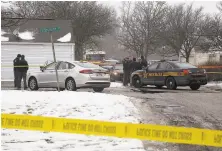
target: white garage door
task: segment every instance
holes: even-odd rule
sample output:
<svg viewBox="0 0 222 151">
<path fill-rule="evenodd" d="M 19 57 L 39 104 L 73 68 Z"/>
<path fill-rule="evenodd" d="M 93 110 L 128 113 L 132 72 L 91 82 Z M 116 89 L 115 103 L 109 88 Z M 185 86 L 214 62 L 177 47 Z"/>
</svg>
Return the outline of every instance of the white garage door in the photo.
<svg viewBox="0 0 222 151">
<path fill-rule="evenodd" d="M 50 43 L 44 44 L 33 44 L 9 43 L 2 43 L 1 48 L 1 66 L 2 64 L 1 73 L 1 80 L 12 80 L 14 79 L 13 70 L 13 61 L 15 57 L 19 54 L 25 55 L 26 61 L 27 59 L 29 66 L 30 64 L 30 70 L 28 71 L 39 71 L 40 69 L 41 68 L 35 66 L 39 66 L 42 65 L 48 60 L 53 60 L 53 57 L 52 46 Z M 55 44 L 56 59 L 59 60 L 67 60 L 71 61 L 74 60 L 74 48 L 73 44 Z"/>
</svg>

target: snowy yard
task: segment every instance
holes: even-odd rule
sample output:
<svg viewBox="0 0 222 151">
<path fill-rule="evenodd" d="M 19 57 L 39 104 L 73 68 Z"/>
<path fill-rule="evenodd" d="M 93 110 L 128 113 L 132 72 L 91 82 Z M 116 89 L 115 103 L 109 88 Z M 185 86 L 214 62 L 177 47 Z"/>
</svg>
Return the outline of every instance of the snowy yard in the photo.
<svg viewBox="0 0 222 151">
<path fill-rule="evenodd" d="M 216 82 L 210 82 L 206 85 L 204 86 L 211 88 L 222 89 L 222 81 L 218 81 Z"/>
<path fill-rule="evenodd" d="M 2 91 L 2 113 L 26 114 L 59 117 L 76 118 L 96 120 L 101 120 L 117 122 L 131 122 L 138 123 L 138 118 L 140 116 L 136 109 L 130 101 L 130 98 L 120 95 L 113 95 L 100 93 L 80 92 L 70 92 L 66 91 L 60 92 L 35 92 L 23 91 L 25 92 L 17 91 Z M 47 151 L 56 150 L 69 151 L 74 150 L 78 151 L 82 150 L 86 151 L 101 150 L 122 150 L 127 151 L 134 150 L 136 151 L 143 150 L 143 145 L 140 140 L 130 139 L 123 139 L 111 137 L 102 137 L 71 134 L 56 133 L 52 132 L 48 133 L 28 131 L 2 129 L 2 150 L 21 151 L 25 150 L 30 151 L 37 151 L 43 150 Z"/>
</svg>

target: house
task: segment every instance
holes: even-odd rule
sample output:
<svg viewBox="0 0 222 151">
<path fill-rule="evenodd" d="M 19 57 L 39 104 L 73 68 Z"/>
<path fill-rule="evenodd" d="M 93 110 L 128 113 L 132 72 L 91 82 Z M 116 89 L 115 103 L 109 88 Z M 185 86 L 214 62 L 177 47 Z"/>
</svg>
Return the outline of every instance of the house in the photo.
<svg viewBox="0 0 222 151">
<path fill-rule="evenodd" d="M 58 60 L 70 60 L 70 61 L 74 60 L 74 46 L 72 34 L 71 22 L 66 20 L 26 20 L 21 21 L 20 25 L 8 28 L 1 28 L 1 67 L 2 65 L 1 72 L 1 80 L 14 80 L 13 71 L 13 59 L 19 54 L 23 54 L 28 62 L 30 66 L 30 71 L 39 71 L 39 66 L 44 64 L 48 60 L 53 60 L 53 56 L 51 38 L 50 33 L 46 32 L 40 32 L 41 29 L 55 27 L 61 29 L 58 31 L 52 32 L 53 39 L 54 43 L 56 58 Z"/>
<path fill-rule="evenodd" d="M 195 65 L 195 66 L 202 65 L 208 62 L 219 62 L 217 63 L 221 62 L 222 64 L 222 51 L 220 51 L 216 50 L 218 51 L 213 50 L 215 51 L 203 52 L 200 48 L 199 50 L 196 46 L 196 48 L 192 50 L 190 55 L 189 58 L 189 63 Z M 181 62 L 186 62 L 186 59 L 180 55 L 180 58 Z"/>
</svg>

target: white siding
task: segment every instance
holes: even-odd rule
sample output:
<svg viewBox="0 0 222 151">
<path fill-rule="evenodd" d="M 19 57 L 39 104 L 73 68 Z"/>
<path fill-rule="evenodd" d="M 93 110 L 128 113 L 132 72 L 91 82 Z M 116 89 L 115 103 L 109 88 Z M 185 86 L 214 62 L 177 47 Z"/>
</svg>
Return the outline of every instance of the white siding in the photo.
<svg viewBox="0 0 222 151">
<path fill-rule="evenodd" d="M 38 66 L 42 65 L 48 60 L 53 60 L 53 57 L 52 46 L 50 43 L 42 44 L 38 44 L 24 43 L 25 44 L 17 43 L 2 43 L 1 48 L 1 63 L 2 67 L 1 70 L 1 79 L 4 80 L 13 80 L 14 76 L 13 75 L 13 60 L 17 55 L 18 54 L 23 54 L 28 62 L 30 66 L 35 65 L 33 66 Z M 56 58 L 58 60 L 70 60 L 70 61 L 74 60 L 74 45 L 72 44 L 55 44 L 55 48 Z M 30 71 L 39 71 L 39 67 L 34 67 L 30 67 Z"/>
</svg>

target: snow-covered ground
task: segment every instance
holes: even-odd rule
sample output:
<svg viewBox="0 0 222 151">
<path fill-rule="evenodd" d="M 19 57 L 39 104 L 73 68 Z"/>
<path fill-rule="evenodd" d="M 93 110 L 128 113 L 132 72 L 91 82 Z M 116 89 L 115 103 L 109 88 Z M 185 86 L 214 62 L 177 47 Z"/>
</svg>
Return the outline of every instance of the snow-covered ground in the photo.
<svg viewBox="0 0 222 151">
<path fill-rule="evenodd" d="M 119 122 L 131 122 L 138 123 L 138 118 L 140 116 L 136 109 L 130 101 L 130 98 L 120 95 L 113 95 L 100 93 L 80 92 L 70 92 L 66 91 L 60 92 L 36 92 L 22 91 L 2 91 L 2 113 L 26 114 L 59 117 L 76 118 L 96 120 L 101 120 Z M 1 143 L 2 150 L 21 151 L 25 150 L 32 151 L 38 151 L 42 150 L 49 151 L 56 150 L 69 151 L 81 151 L 79 150 L 90 151 L 119 150 L 128 151 L 133 150 L 138 151 L 143 150 L 143 145 L 140 140 L 132 139 L 124 139 L 112 137 L 104 137 L 81 135 L 76 134 L 54 133 L 55 132 L 46 133 L 33 131 L 13 130 L 3 129 L 2 132 L 2 145 Z"/>
<path fill-rule="evenodd" d="M 111 83 L 110 87 L 113 88 L 124 88 L 123 83 L 119 82 L 111 82 Z"/>
<path fill-rule="evenodd" d="M 206 85 L 204 86 L 208 87 L 211 87 L 219 89 L 222 89 L 222 81 L 218 81 L 216 82 L 210 82 Z"/>
</svg>

